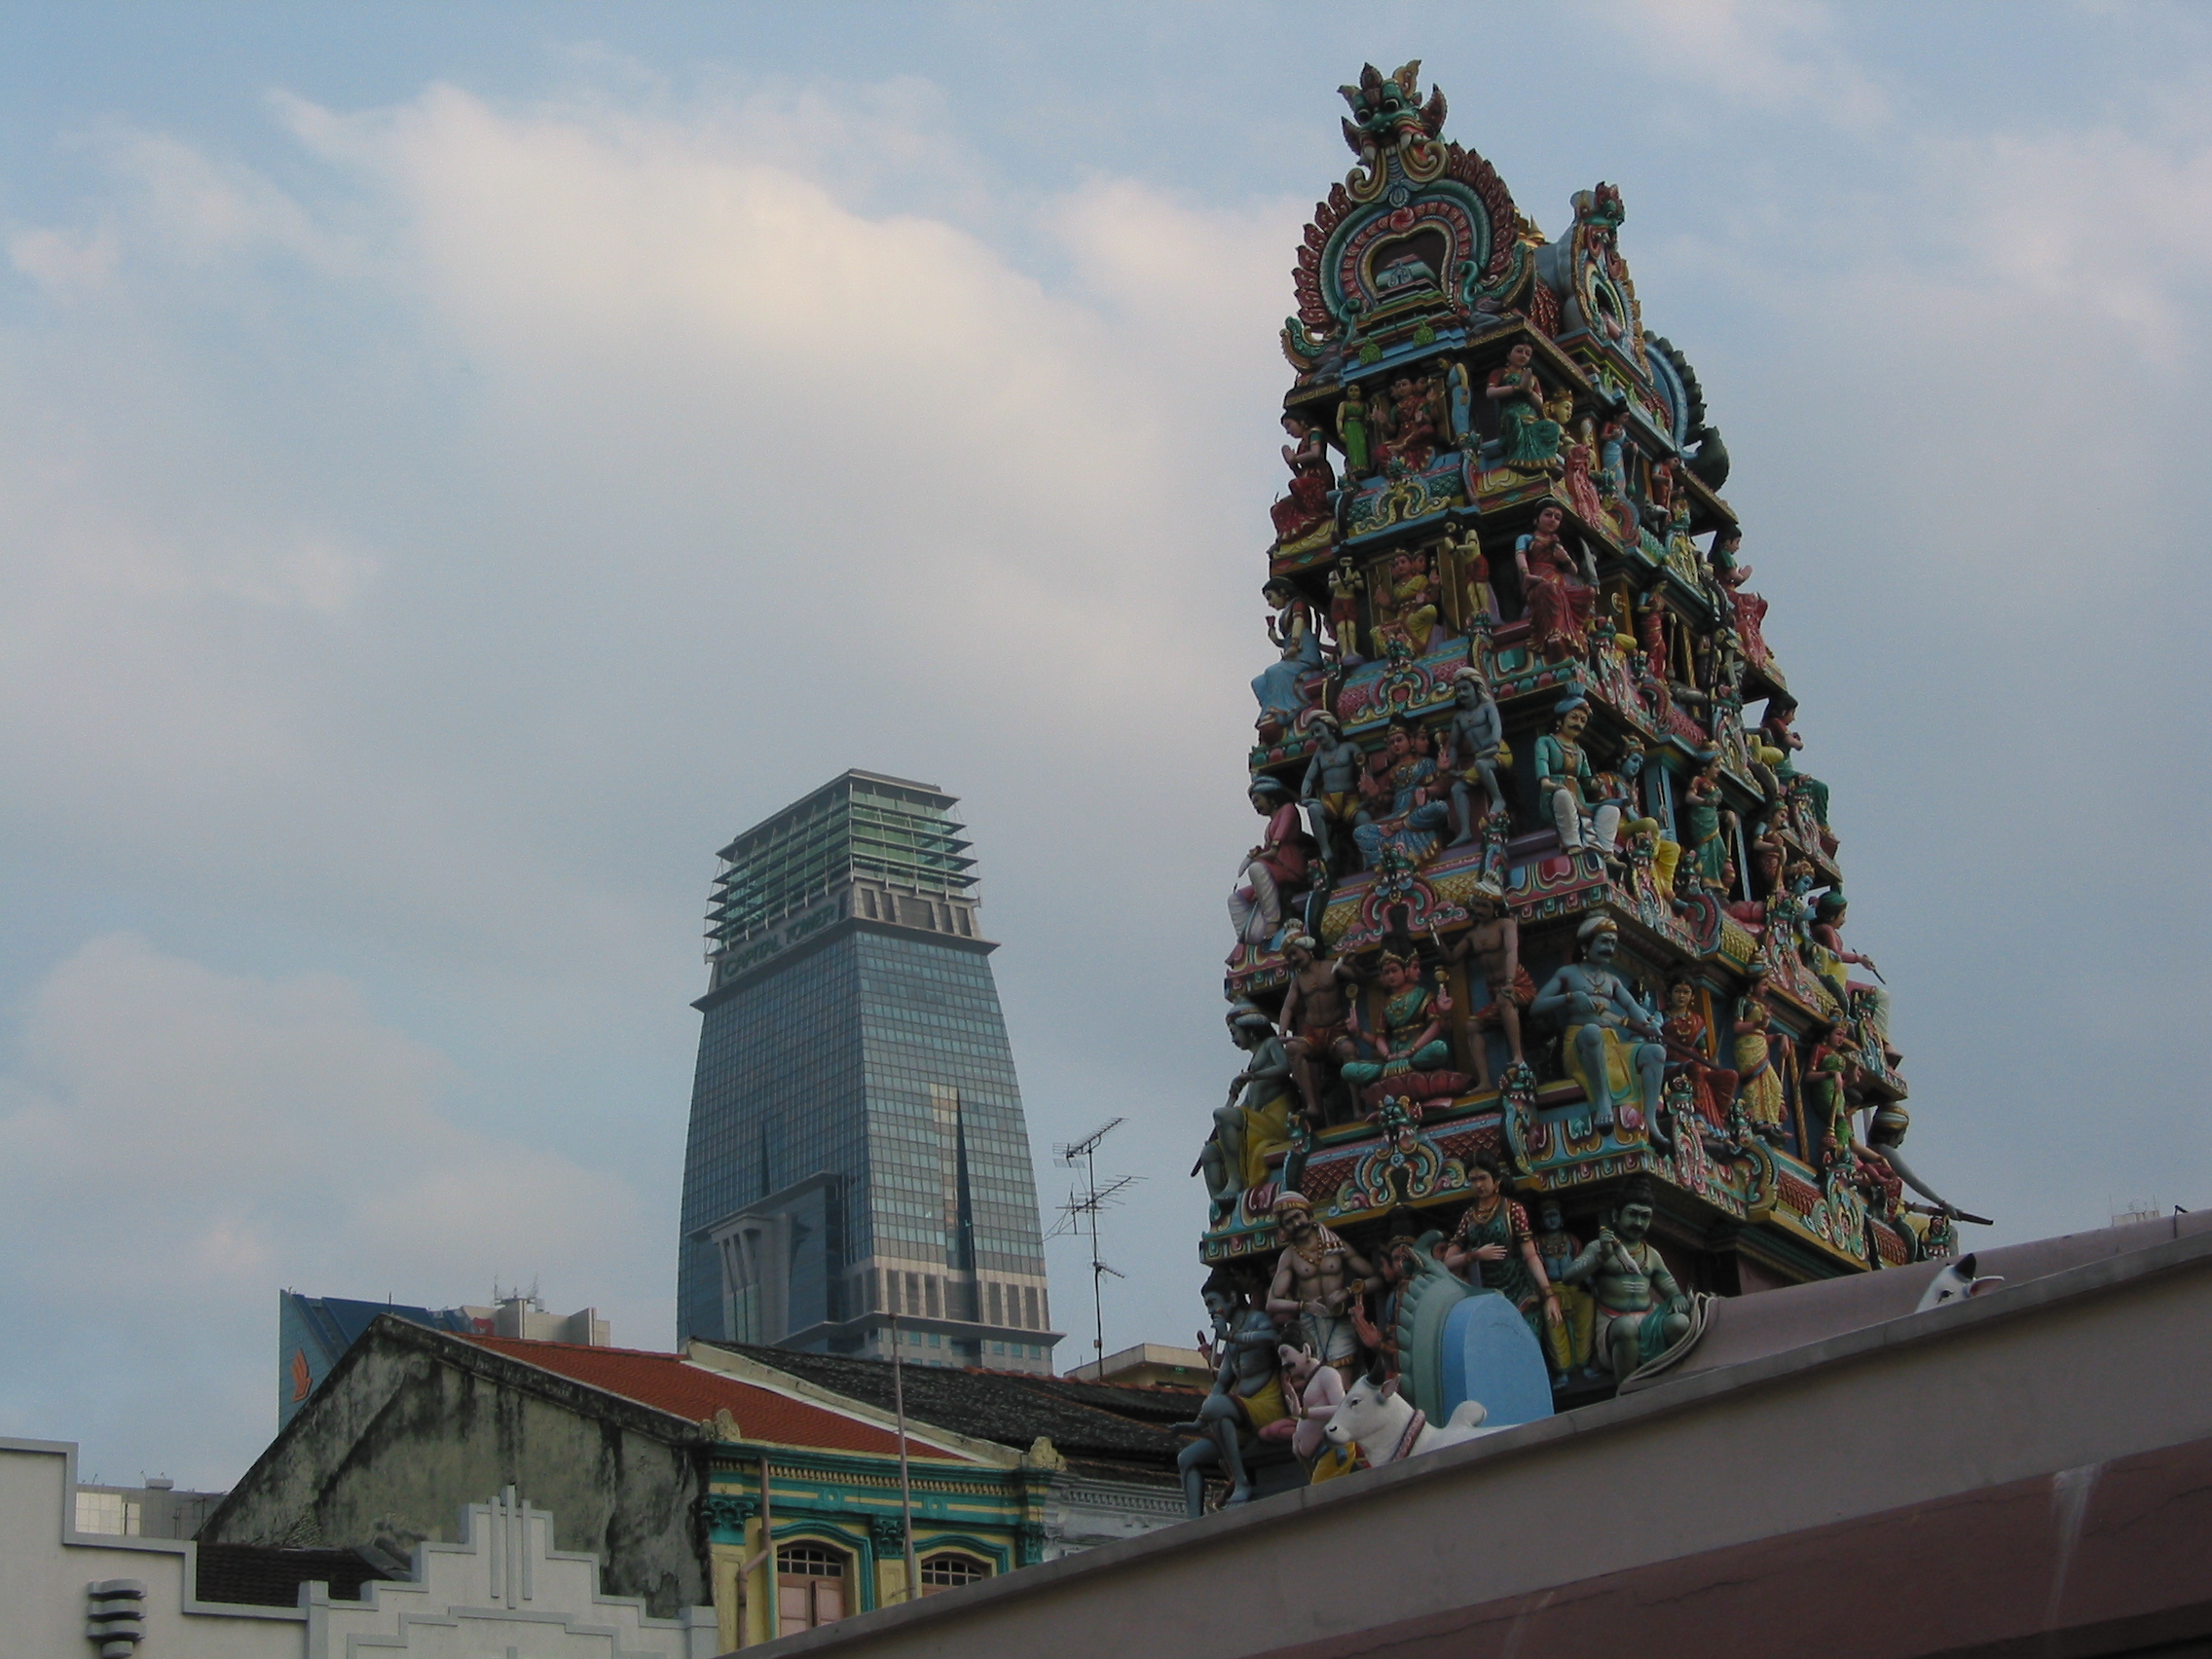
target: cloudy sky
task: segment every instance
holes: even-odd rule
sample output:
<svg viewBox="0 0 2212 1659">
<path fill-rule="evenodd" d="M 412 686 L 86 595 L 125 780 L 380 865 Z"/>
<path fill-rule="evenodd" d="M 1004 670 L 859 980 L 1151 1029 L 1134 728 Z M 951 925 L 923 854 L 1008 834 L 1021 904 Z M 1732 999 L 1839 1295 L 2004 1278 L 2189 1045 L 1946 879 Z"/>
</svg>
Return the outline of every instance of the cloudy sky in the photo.
<svg viewBox="0 0 2212 1659">
<path fill-rule="evenodd" d="M 1451 135 L 1488 155 L 1547 232 L 1576 188 L 1616 181 L 1646 319 L 1690 354 L 1737 462 L 1729 488 L 1843 840 L 1855 937 L 1896 990 L 1921 1165 L 2007 1239 L 2099 1225 L 2127 1202 L 2208 1203 L 2203 715 L 2212 18 L 2182 7 L 1651 4 L 1062 10 L 632 5 L 22 8 L 0 68 L 0 1432 L 82 1439 L 89 1472 L 228 1483 L 274 1426 L 276 1289 L 449 1304 L 535 1278 L 557 1310 L 596 1303 L 624 1344 L 666 1346 L 706 888 L 725 835 L 849 764 L 929 779 L 966 797 L 1048 1203 L 1065 1193 L 1049 1146 L 1123 1115 L 1108 1162 L 1146 1181 L 1109 1226 L 1108 1343 L 1190 1340 L 1200 1192 L 1183 1173 L 1235 1062 L 1218 1018 L 1224 890 L 1251 829 L 1239 787 L 1259 628 L 1291 250 L 1309 206 L 1345 169 L 1337 84 L 1419 55 L 1452 99 Z M 1053 1246 L 1062 1324 L 1088 1324 L 1079 1254 Z"/>
</svg>

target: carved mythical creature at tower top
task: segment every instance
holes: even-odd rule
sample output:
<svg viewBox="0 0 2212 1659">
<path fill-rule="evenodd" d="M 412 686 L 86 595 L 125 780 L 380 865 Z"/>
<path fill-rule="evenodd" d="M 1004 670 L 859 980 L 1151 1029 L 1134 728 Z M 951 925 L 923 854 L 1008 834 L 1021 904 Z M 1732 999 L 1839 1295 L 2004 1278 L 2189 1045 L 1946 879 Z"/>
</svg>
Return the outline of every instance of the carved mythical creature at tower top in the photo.
<svg viewBox="0 0 2212 1659">
<path fill-rule="evenodd" d="M 1420 104 L 1419 87 L 1419 60 L 1415 59 L 1385 77 L 1371 64 L 1363 66 L 1359 83 L 1338 89 L 1353 113 L 1342 123 L 1346 142 L 1362 165 L 1346 179 L 1346 189 L 1356 201 L 1372 201 L 1386 181 L 1385 156 L 1394 151 L 1407 175 L 1426 181 L 1442 174 L 1446 158 L 1439 140 L 1449 108 L 1442 89 L 1433 89 L 1425 105 Z"/>
</svg>

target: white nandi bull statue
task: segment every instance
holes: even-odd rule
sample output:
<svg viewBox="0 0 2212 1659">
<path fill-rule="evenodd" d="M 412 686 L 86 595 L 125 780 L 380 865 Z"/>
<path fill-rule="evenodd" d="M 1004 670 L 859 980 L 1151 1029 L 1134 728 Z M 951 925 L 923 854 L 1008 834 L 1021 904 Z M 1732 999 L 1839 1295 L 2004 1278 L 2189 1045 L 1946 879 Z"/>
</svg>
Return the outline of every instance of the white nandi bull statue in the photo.
<svg viewBox="0 0 2212 1659">
<path fill-rule="evenodd" d="M 1482 1426 L 1488 1413 L 1481 1402 L 1470 1400 L 1458 1404 L 1446 1425 L 1433 1424 L 1400 1393 L 1397 1378 L 1379 1382 L 1371 1377 L 1360 1377 L 1335 1410 L 1324 1432 L 1331 1445 L 1344 1448 L 1355 1444 L 1372 1467 L 1453 1446 L 1493 1431 Z"/>
<path fill-rule="evenodd" d="M 1942 1268 L 1930 1282 L 1914 1311 L 1922 1311 L 1987 1293 L 2003 1285 L 2005 1281 L 2002 1276 L 1976 1276 L 1976 1255 L 1970 1253 Z"/>
</svg>

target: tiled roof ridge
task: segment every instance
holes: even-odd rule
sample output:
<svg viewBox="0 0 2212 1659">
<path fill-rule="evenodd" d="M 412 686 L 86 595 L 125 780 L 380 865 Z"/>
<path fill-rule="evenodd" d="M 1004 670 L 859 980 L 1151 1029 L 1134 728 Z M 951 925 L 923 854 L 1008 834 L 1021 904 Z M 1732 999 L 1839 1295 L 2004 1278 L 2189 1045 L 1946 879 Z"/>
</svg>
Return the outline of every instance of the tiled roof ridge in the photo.
<svg viewBox="0 0 2212 1659">
<path fill-rule="evenodd" d="M 718 1375 L 729 1376 L 789 1397 L 817 1403 L 891 1433 L 897 1431 L 896 1405 L 879 1405 L 783 1366 L 777 1366 L 728 1345 L 696 1341 L 693 1345 L 725 1355 L 727 1364 L 766 1375 L 764 1380 L 687 1353 L 686 1363 Z M 1027 1449 L 943 1424 L 915 1420 L 909 1413 L 905 1430 L 910 1440 L 919 1432 L 951 1443 L 950 1449 L 980 1461 L 1016 1463 Z"/>
<path fill-rule="evenodd" d="M 534 1348 L 570 1350 L 598 1355 L 612 1355 L 682 1362 L 684 1358 L 683 1354 L 660 1350 L 636 1349 L 617 1346 L 581 1344 L 551 1340 L 507 1336 L 495 1333 L 458 1332 L 453 1334 L 473 1342 L 491 1342 L 524 1344 Z"/>
<path fill-rule="evenodd" d="M 903 1368 L 910 1374 L 957 1372 L 1007 1380 L 1024 1384 L 1061 1384 L 1077 1387 L 1107 1387 L 1142 1395 L 1181 1392 L 1204 1394 L 1205 1389 L 1168 1383 L 1124 1382 L 1115 1379 L 1087 1379 L 1064 1374 L 1049 1374 L 983 1366 L 957 1367 L 909 1365 Z M 722 1349 L 752 1355 L 772 1352 L 788 1352 L 806 1360 L 888 1371 L 892 1362 L 864 1355 L 821 1353 L 778 1349 L 770 1346 L 703 1338 L 693 1339 Z"/>
<path fill-rule="evenodd" d="M 1006 1378 L 1025 1384 L 1062 1384 L 1081 1387 L 1109 1387 L 1138 1394 L 1151 1394 L 1183 1392 L 1202 1394 L 1208 1390 L 1177 1384 L 1146 1382 L 1127 1382 L 1112 1379 L 1086 1379 L 1063 1374 L 1043 1374 L 984 1367 L 964 1367 L 960 1369 L 981 1375 Z"/>
<path fill-rule="evenodd" d="M 1086 1379 L 1063 1375 L 1040 1376 L 1009 1372 L 1002 1374 L 1029 1383 L 1053 1384 L 1087 1388 L 1101 1387 L 1111 1388 L 1136 1395 L 1149 1396 L 1166 1393 L 1188 1393 L 1203 1395 L 1208 1389 L 1180 1384 L 1154 1382 L 1126 1382 L 1115 1380 Z"/>
<path fill-rule="evenodd" d="M 971 1375 L 1009 1384 L 1011 1391 L 1036 1407 L 1075 1418 L 1076 1423 L 1094 1423 L 1099 1437 L 1089 1448 L 1102 1451 L 1120 1441 L 1120 1450 L 1132 1456 L 1165 1456 L 1180 1438 L 1161 1424 L 1116 1413 L 1061 1389 L 1033 1386 L 1062 1380 L 985 1371 L 979 1368 L 908 1367 L 907 1416 L 915 1421 L 953 1433 L 971 1435 L 1020 1451 L 1035 1430 L 1017 1430 L 1014 1439 L 945 1419 L 945 1414 L 935 1408 L 954 1404 L 937 1393 L 942 1380 Z M 836 1391 L 836 1384 L 807 1375 L 807 1368 L 824 1375 L 841 1372 L 856 1382 L 865 1378 L 881 1383 L 888 1382 L 889 1362 L 843 1355 L 787 1351 L 718 1341 L 711 1346 L 739 1352 L 771 1369 L 777 1369 L 776 1353 L 801 1378 Z M 1080 1455 L 1068 1448 L 1087 1431 L 1062 1425 L 1058 1432 L 1046 1431 L 1065 1456 Z"/>
<path fill-rule="evenodd" d="M 1165 1435 L 1166 1431 L 1140 1419 L 1122 1416 L 1089 1402 L 1060 1394 L 1045 1394 L 1040 1397 L 1051 1399 L 1060 1409 L 1071 1409 L 1088 1414 L 1124 1427 L 1140 1429 L 1155 1434 Z"/>
<path fill-rule="evenodd" d="M 759 1383 L 696 1364 L 681 1354 L 508 1337 L 456 1334 L 454 1339 L 568 1382 L 696 1427 L 701 1420 L 664 1403 L 641 1397 L 608 1382 L 596 1381 L 532 1358 L 530 1349 L 543 1355 L 547 1349 L 593 1359 L 657 1362 L 682 1375 L 682 1381 L 695 1387 L 727 1392 L 722 1404 L 732 1407 L 742 1434 L 746 1434 L 746 1407 L 761 1396 L 791 1411 L 828 1419 L 847 1429 L 889 1442 L 883 1447 L 839 1447 L 812 1440 L 789 1439 L 754 1430 L 750 1436 L 771 1444 L 788 1444 L 793 1449 L 896 1456 L 900 1438 L 896 1430 L 817 1402 L 794 1397 Z M 918 1440 L 910 1430 L 905 1438 L 909 1456 L 955 1462 L 974 1462 L 973 1456 Z"/>
</svg>

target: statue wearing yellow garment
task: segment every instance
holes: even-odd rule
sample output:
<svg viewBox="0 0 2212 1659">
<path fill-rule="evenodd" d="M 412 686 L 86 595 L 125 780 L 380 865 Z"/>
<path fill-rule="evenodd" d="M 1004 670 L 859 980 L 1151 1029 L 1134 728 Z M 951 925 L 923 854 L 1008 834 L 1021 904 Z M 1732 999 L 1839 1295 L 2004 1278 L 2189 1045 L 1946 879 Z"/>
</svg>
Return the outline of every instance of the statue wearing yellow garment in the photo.
<svg viewBox="0 0 2212 1659">
<path fill-rule="evenodd" d="M 1578 931 L 1578 961 L 1560 967 L 1530 1005 L 1531 1016 L 1564 1028 L 1563 1062 L 1569 1077 L 1580 1086 L 1594 1109 L 1595 1126 L 1602 1131 L 1613 1128 L 1615 1102 L 1640 1098 L 1645 1123 L 1653 1139 L 1665 1140 L 1659 1110 L 1666 1052 L 1658 1014 L 1639 1000 L 1623 977 L 1611 969 L 1618 945 L 1617 926 L 1608 916 L 1594 916 Z"/>
<path fill-rule="evenodd" d="M 1234 1212 L 1239 1196 L 1269 1179 L 1268 1156 L 1289 1146 L 1292 1105 L 1290 1062 L 1284 1046 L 1268 1015 L 1248 1002 L 1239 1002 L 1227 1015 L 1233 1039 L 1250 1057 L 1232 1083 L 1227 1103 L 1214 1113 L 1214 1130 L 1199 1153 L 1198 1169 L 1204 1173 L 1212 1207 L 1209 1225 L 1219 1226 Z"/>
<path fill-rule="evenodd" d="M 1541 1334 L 1556 1384 L 1576 1372 L 1590 1373 L 1593 1364 L 1595 1305 L 1588 1291 L 1581 1286 L 1563 1282 L 1562 1276 L 1581 1251 L 1583 1241 L 1566 1229 L 1561 1205 L 1548 1196 L 1540 1206 L 1535 1242 L 1563 1313 L 1560 1323 L 1546 1326 Z"/>
</svg>

